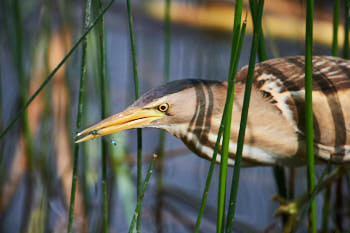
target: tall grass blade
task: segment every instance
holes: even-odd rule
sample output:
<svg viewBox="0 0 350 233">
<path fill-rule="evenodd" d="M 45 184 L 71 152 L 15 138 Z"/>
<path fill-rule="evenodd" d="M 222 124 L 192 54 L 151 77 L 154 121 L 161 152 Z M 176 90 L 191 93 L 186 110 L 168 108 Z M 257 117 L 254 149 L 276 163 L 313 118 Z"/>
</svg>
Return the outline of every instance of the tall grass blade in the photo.
<svg viewBox="0 0 350 233">
<path fill-rule="evenodd" d="M 76 127 L 77 132 L 79 132 L 81 128 L 81 125 L 83 113 L 83 107 L 85 92 L 85 78 L 87 69 L 86 68 L 86 64 L 87 58 L 86 54 L 87 50 L 87 37 L 84 37 L 82 45 L 81 71 L 80 78 L 79 98 L 78 107 Z M 75 198 L 77 178 L 78 167 L 79 145 L 81 144 L 74 144 L 74 152 L 73 169 L 72 184 L 70 202 L 68 227 L 67 232 L 72 233 L 73 220 L 74 210 Z M 86 31 L 88 27 L 90 22 L 91 4 L 91 0 L 86 0 L 85 5 L 84 19 L 84 23 L 83 30 Z"/>
<path fill-rule="evenodd" d="M 225 115 L 223 115 L 224 120 L 221 120 L 224 122 L 223 137 L 222 149 L 220 165 L 219 185 L 218 190 L 218 196 L 217 227 L 216 229 L 217 233 L 221 233 L 224 231 L 225 219 L 224 217 L 225 213 L 226 189 L 227 172 L 228 160 L 228 148 L 230 136 L 231 127 L 231 123 L 232 109 L 234 97 L 234 79 L 233 72 L 234 74 L 235 64 L 238 64 L 239 57 L 237 57 L 239 42 L 241 22 L 241 18 L 243 5 L 243 0 L 237 0 L 235 7 L 235 13 L 233 29 L 233 33 L 231 49 L 230 68 L 228 78 L 228 88 L 226 97 L 225 108 Z"/>
<path fill-rule="evenodd" d="M 101 115 L 102 119 L 107 118 L 107 104 L 106 100 L 108 91 L 106 85 L 108 82 L 106 75 L 106 60 L 105 37 L 105 33 L 104 16 L 102 16 L 98 29 L 99 43 L 100 62 L 99 66 L 100 72 L 100 85 Z M 107 186 L 107 163 L 108 147 L 108 143 L 106 140 L 102 140 L 102 181 L 103 203 L 103 232 L 106 233 L 108 232 L 108 207 Z M 103 6 L 102 0 L 98 0 L 97 5 L 98 11 L 102 10 Z"/>
<path fill-rule="evenodd" d="M 138 99 L 140 95 L 139 86 L 138 70 L 137 65 L 137 59 L 135 41 L 133 26 L 132 9 L 131 10 L 130 0 L 126 0 L 127 5 L 128 17 L 129 28 L 132 57 L 133 64 L 134 84 L 135 98 Z M 137 129 L 137 194 L 138 198 L 141 193 L 142 185 L 142 131 L 141 129 Z M 141 211 L 140 209 L 140 214 L 138 215 L 137 222 L 137 227 L 136 225 L 137 232 L 141 232 Z"/>
<path fill-rule="evenodd" d="M 208 172 L 208 175 L 206 181 L 205 188 L 202 195 L 200 210 L 197 218 L 195 228 L 195 232 L 198 233 L 200 229 L 201 220 L 203 215 L 206 202 L 207 199 L 216 160 L 219 149 L 222 136 L 224 130 L 225 122 L 225 118 L 228 106 L 228 96 L 234 95 L 234 82 L 233 77 L 234 69 L 238 67 L 239 56 L 235 56 L 236 51 L 240 51 L 242 46 L 239 46 L 240 26 L 242 5 L 242 1 L 237 1 L 235 9 L 235 17 L 233 29 L 233 33 L 232 42 L 230 62 L 229 73 L 229 83 L 227 93 L 226 100 L 220 125 L 214 149 L 213 154 Z M 235 49 L 239 47 L 239 50 Z M 217 220 L 217 225 L 219 222 Z"/>
<path fill-rule="evenodd" d="M 28 107 L 37 96 L 42 90 L 50 81 L 54 76 L 56 73 L 68 59 L 70 57 L 87 35 L 94 27 L 99 21 L 100 19 L 106 12 L 110 7 L 114 1 L 115 0 L 111 0 L 103 9 L 93 21 L 86 29 L 72 47 L 63 59 L 47 77 L 45 80 L 35 92 L 25 103 L 23 106 L 12 119 L 5 129 L 1 132 L 0 137 L 1 140 L 17 121 L 17 120 L 21 118 L 27 109 Z"/>
<path fill-rule="evenodd" d="M 334 2 L 333 15 L 333 27 L 332 48 L 332 56 L 338 56 L 338 35 L 339 21 L 340 15 L 339 17 L 340 7 L 340 0 L 335 0 Z M 322 211 L 322 225 L 321 232 L 327 232 L 328 230 L 328 223 L 330 207 L 331 190 L 331 186 L 329 187 L 327 187 L 327 188 L 324 195 L 324 201 Z M 329 173 L 330 171 L 330 166 L 329 169 L 325 172 Z"/>
<path fill-rule="evenodd" d="M 206 181 L 205 188 L 202 195 L 201 204 L 195 227 L 195 233 L 198 233 L 200 229 L 201 220 L 203 215 L 206 202 L 207 199 L 213 173 L 216 160 L 220 145 L 222 134 L 224 129 L 224 125 L 225 123 L 224 118 L 222 118 L 218 132 L 217 140 L 216 141 L 213 154 L 210 165 L 207 178 Z M 227 108 L 225 103 L 223 114 L 224 117 Z"/>
<path fill-rule="evenodd" d="M 286 182 L 285 175 L 283 167 L 276 166 L 274 167 L 273 168 L 273 172 L 277 187 L 278 191 L 278 194 L 283 197 L 287 197 Z M 260 63 L 261 62 L 265 61 L 268 59 L 263 30 L 261 25 L 260 24 L 261 30 L 259 40 L 258 55 Z M 257 24 L 257 22 L 256 24 L 258 5 L 257 0 L 250 0 L 250 7 L 254 25 L 255 28 Z M 283 222 L 285 222 L 287 218 L 283 217 Z"/>
<path fill-rule="evenodd" d="M 330 209 L 331 191 L 331 186 L 329 187 L 327 187 L 324 196 L 324 201 L 322 211 L 322 223 L 321 232 L 324 233 L 328 232 L 329 213 Z M 330 171 L 330 169 L 327 169 L 326 171 L 327 175 Z"/>
<path fill-rule="evenodd" d="M 259 40 L 258 53 L 258 57 L 260 62 L 265 61 L 268 59 L 266 46 L 265 39 L 262 27 L 260 24 L 261 30 Z M 258 9 L 258 4 L 257 0 L 250 0 L 249 3 L 252 17 L 253 21 L 254 29 L 257 25 Z M 260 23 L 261 25 L 261 22 Z"/>
<path fill-rule="evenodd" d="M 244 143 L 245 131 L 247 122 L 251 91 L 254 74 L 257 52 L 259 44 L 259 39 L 261 28 L 261 20 L 263 12 L 264 0 L 260 0 L 258 6 L 256 26 L 254 28 L 252 44 L 249 63 L 248 72 L 246 83 L 243 103 L 241 117 L 240 126 L 237 143 L 237 149 L 235 159 L 234 171 L 231 188 L 229 207 L 227 221 L 227 225 L 226 232 L 233 232 L 233 224 L 235 213 L 236 202 L 239 182 L 240 171 L 240 167 L 242 159 L 242 155 Z"/>
<path fill-rule="evenodd" d="M 310 194 L 312 193 L 315 187 L 315 180 L 314 157 L 314 147 L 313 142 L 314 138 L 313 127 L 313 122 L 312 99 L 312 66 L 313 26 L 313 12 L 314 4 L 313 0 L 306 0 L 306 22 L 305 55 L 305 114 L 306 144 L 306 148 L 308 168 L 308 189 Z M 317 229 L 316 202 L 314 199 L 311 204 L 311 217 L 309 226 L 311 232 L 316 233 Z"/>
<path fill-rule="evenodd" d="M 299 219 L 304 219 L 305 216 L 313 201 L 322 189 L 329 186 L 332 182 L 340 178 L 344 174 L 346 170 L 342 168 L 344 167 L 339 166 L 332 171 L 330 173 L 331 164 L 329 163 L 328 162 L 327 166 L 322 173 L 318 180 L 317 184 L 316 184 L 314 189 L 311 193 L 307 193 L 307 195 L 304 195 L 298 198 L 299 202 L 303 202 L 305 203 L 303 208 L 300 214 L 299 215 Z M 303 222 L 304 221 L 298 221 L 298 222 L 293 228 L 291 232 L 296 233 L 301 226 Z"/>
<path fill-rule="evenodd" d="M 135 225 L 136 220 L 140 214 L 141 210 L 141 208 L 145 192 L 147 188 L 153 169 L 157 156 L 158 155 L 154 154 L 147 173 L 145 179 L 144 183 L 143 183 L 141 191 L 139 197 L 138 195 L 138 200 L 137 205 L 135 209 L 131 224 L 130 223 L 129 231 L 127 232 L 131 233 L 133 232 Z"/>
</svg>

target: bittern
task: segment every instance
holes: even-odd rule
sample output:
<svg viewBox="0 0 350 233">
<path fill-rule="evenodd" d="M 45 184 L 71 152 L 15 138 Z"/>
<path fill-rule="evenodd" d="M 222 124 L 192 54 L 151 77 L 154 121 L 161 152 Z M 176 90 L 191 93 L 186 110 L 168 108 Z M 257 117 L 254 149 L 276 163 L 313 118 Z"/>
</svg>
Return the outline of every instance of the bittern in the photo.
<svg viewBox="0 0 350 233">
<path fill-rule="evenodd" d="M 266 165 L 299 166 L 306 164 L 306 151 L 304 114 L 305 110 L 304 65 L 304 56 L 296 56 L 269 60 L 256 65 L 250 103 L 243 155 L 243 166 Z M 211 159 L 221 120 L 227 91 L 227 82 L 191 79 L 170 82 L 147 92 L 123 112 L 111 116 L 77 134 L 77 142 L 81 142 L 119 131 L 135 128 L 153 127 L 163 129 L 181 139 L 193 152 L 206 159 Z M 314 138 L 315 158 L 317 162 L 328 161 L 336 163 L 345 163 L 350 161 L 350 61 L 340 58 L 324 56 L 314 56 L 313 61 L 313 96 Z M 245 84 L 248 67 L 243 67 L 237 74 L 229 148 L 229 165 L 234 164 Z M 219 151 L 217 162 L 221 159 Z"/>
</svg>

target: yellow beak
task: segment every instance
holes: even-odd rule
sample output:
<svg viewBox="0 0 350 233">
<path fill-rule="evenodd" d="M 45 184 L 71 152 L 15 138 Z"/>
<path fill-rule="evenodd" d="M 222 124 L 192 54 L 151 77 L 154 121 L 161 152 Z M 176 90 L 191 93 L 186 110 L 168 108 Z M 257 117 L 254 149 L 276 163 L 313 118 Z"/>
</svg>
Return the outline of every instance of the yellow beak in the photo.
<svg viewBox="0 0 350 233">
<path fill-rule="evenodd" d="M 76 143 L 78 143 L 96 138 L 113 133 L 129 129 L 147 127 L 149 123 L 153 121 L 161 118 L 165 116 L 165 114 L 154 109 L 130 108 L 124 111 L 117 114 L 113 115 L 90 127 L 80 132 L 76 136 L 77 138 Z"/>
</svg>

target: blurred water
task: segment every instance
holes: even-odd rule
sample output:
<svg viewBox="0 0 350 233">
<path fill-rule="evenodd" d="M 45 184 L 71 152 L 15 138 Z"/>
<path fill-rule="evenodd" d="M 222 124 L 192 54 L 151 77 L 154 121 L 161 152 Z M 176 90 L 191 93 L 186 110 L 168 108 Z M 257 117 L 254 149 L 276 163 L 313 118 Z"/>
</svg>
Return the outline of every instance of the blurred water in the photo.
<svg viewBox="0 0 350 233">
<path fill-rule="evenodd" d="M 229 57 L 231 42 L 228 34 L 208 32 L 180 25 L 173 25 L 171 37 L 171 68 L 170 80 L 189 78 L 197 78 L 223 80 L 227 80 Z M 116 5 L 106 16 L 108 74 L 110 78 L 110 98 L 112 103 L 111 112 L 115 113 L 122 110 L 130 104 L 134 99 L 129 38 L 126 15 L 124 6 Z M 262 230 L 274 223 L 280 224 L 274 217 L 274 212 L 278 206 L 271 198 L 277 191 L 271 167 L 242 168 L 238 198 L 236 216 L 237 221 L 247 224 L 256 229 Z M 136 10 L 134 21 L 135 33 L 139 68 L 141 93 L 163 83 L 163 63 L 164 45 L 163 24 L 152 20 L 140 11 Z M 209 162 L 189 152 L 186 154 L 165 160 L 164 175 L 164 183 L 166 187 L 177 188 L 196 199 L 200 199 L 202 194 L 209 166 Z M 181 223 L 185 221 L 176 220 L 170 210 L 175 208 L 181 216 L 193 223 L 197 216 L 198 206 L 193 207 L 175 200 L 169 195 L 165 195 L 164 220 L 164 232 L 189 232 L 187 227 Z M 144 232 L 155 232 L 156 224 L 153 217 L 155 206 L 155 176 L 153 176 L 145 197 L 143 227 Z M 4 109 L 12 110 L 14 105 L 12 96 L 16 95 L 16 83 L 13 78 L 14 70 L 7 70 L 8 64 L 4 63 L 2 67 L 3 84 L 7 83 L 8 88 L 2 93 Z M 124 232 L 129 228 L 121 209 L 121 204 L 116 192 L 113 192 L 113 199 L 117 200 L 114 207 L 110 207 L 112 213 L 110 220 L 111 232 Z M 299 55 L 303 53 L 303 42 L 283 41 L 277 41 L 275 45 L 281 56 Z M 153 153 L 157 147 L 159 131 L 154 129 L 144 129 L 143 134 L 144 154 Z M 98 106 L 97 93 L 90 93 L 88 108 L 90 124 L 99 120 Z M 219 167 L 216 167 L 208 199 L 208 206 L 215 207 L 217 200 L 217 194 Z M 301 193 L 306 190 L 305 168 L 297 168 L 296 173 L 296 193 Z M 240 62 L 240 67 L 248 63 L 251 39 L 248 35 L 244 44 Z M 183 147 L 183 143 L 179 139 L 167 134 L 166 149 Z M 212 216 L 208 216 L 203 223 L 203 232 L 214 232 L 216 219 Z M 128 135 L 130 153 L 135 154 L 136 130 L 129 130 Z M 329 49 L 315 46 L 315 54 L 329 54 Z M 75 122 L 75 109 L 77 98 L 73 98 L 72 109 L 72 122 Z M 4 114 L 6 122 L 14 114 L 10 111 Z M 77 83 L 78 77 L 71 77 L 71 83 Z M 72 73 L 78 75 L 79 67 L 77 65 Z M 271 57 L 270 42 L 267 38 L 268 49 Z M 229 177 L 233 176 L 231 167 L 228 173 Z M 136 176 L 136 169 L 133 167 L 133 175 Z M 95 203 L 97 208 L 101 208 L 100 203 Z M 243 228 L 236 232 L 247 232 Z M 100 197 L 100 190 L 95 194 Z M 166 205 L 173 206 L 167 209 Z M 149 165 L 144 166 L 145 171 Z M 11 212 L 9 218 L 15 213 Z M 13 207 L 15 210 L 20 207 Z"/>
</svg>

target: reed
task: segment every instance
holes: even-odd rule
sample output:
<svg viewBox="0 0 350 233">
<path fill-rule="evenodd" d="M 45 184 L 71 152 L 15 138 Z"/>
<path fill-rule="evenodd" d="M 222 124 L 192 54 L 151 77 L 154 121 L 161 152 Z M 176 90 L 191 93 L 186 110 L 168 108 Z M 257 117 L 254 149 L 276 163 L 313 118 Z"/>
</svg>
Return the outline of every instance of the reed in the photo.
<svg viewBox="0 0 350 233">
<path fill-rule="evenodd" d="M 200 226 L 206 203 L 210 187 L 211 181 L 213 174 L 217 156 L 219 149 L 225 122 L 223 117 L 222 118 L 219 129 L 217 138 L 214 149 L 213 155 L 210 164 L 204 190 L 202 196 L 200 208 L 196 222 L 195 229 L 194 233 L 198 233 L 200 229 Z M 227 110 L 226 103 L 225 105 L 223 114 L 224 116 Z"/>
<path fill-rule="evenodd" d="M 85 89 L 85 80 L 87 68 L 86 69 L 87 59 L 86 55 L 87 51 L 87 37 L 83 38 L 82 47 L 81 64 L 80 79 L 80 84 L 79 93 L 78 108 L 77 115 L 76 130 L 77 134 L 81 129 L 83 112 L 84 105 Z M 80 144 L 75 144 L 74 147 L 73 173 L 72 180 L 72 184 L 70 201 L 69 214 L 68 226 L 67 231 L 68 233 L 72 233 L 73 223 L 74 208 L 75 200 L 76 188 L 78 169 L 78 161 Z M 83 31 L 86 31 L 90 23 L 91 5 L 91 0 L 86 0 L 85 5 L 84 18 L 84 22 Z"/>
<path fill-rule="evenodd" d="M 312 99 L 312 67 L 313 33 L 313 12 L 314 4 L 313 0 L 306 0 L 306 13 L 305 52 L 305 112 L 306 144 L 308 179 L 308 189 L 310 194 L 312 193 L 315 187 L 315 180 L 314 157 L 314 151 L 313 142 L 314 138 L 313 127 L 313 122 Z M 311 215 L 309 225 L 311 232 L 316 233 L 317 229 L 316 203 L 314 198 L 311 204 L 311 209 L 310 207 Z"/>
<path fill-rule="evenodd" d="M 339 26 L 340 10 L 340 0 L 336 0 L 334 1 L 333 14 L 333 27 L 332 48 L 332 56 L 338 56 L 338 30 Z M 321 232 L 327 232 L 328 230 L 328 223 L 330 207 L 331 191 L 331 187 L 332 186 L 328 187 L 327 188 L 324 195 L 324 201 L 322 211 L 322 223 Z M 327 174 L 331 171 L 330 167 L 327 167 Z"/>
<path fill-rule="evenodd" d="M 100 62 L 99 66 L 100 72 L 100 90 L 101 112 L 101 118 L 103 119 L 107 117 L 107 104 L 106 100 L 108 91 L 106 85 L 108 82 L 106 75 L 106 60 L 105 37 L 105 32 L 104 17 L 103 15 L 98 25 L 99 49 L 99 57 Z M 102 145 L 101 149 L 102 153 L 102 181 L 103 203 L 103 232 L 106 233 L 108 232 L 108 208 L 107 185 L 107 165 L 108 147 L 108 143 L 106 140 L 102 140 Z M 103 7 L 102 0 L 97 0 L 97 6 L 98 10 L 96 12 L 100 11 Z"/>
<path fill-rule="evenodd" d="M 230 66 L 228 78 L 228 85 L 226 98 L 223 117 L 222 122 L 224 122 L 223 137 L 221 159 L 220 164 L 219 185 L 218 190 L 217 223 L 216 229 L 217 233 L 221 233 L 224 231 L 225 219 L 224 217 L 225 213 L 226 191 L 227 176 L 228 156 L 228 148 L 230 135 L 232 110 L 234 97 L 235 79 L 235 74 L 239 58 L 237 55 L 238 54 L 239 40 L 241 28 L 241 20 L 243 4 L 243 0 L 237 0 L 235 6 L 235 14 L 234 19 L 232 40 L 230 60 Z"/>
<path fill-rule="evenodd" d="M 146 175 L 144 183 L 143 183 L 141 191 L 139 197 L 138 195 L 138 200 L 137 205 L 135 209 L 131 224 L 130 223 L 129 231 L 127 232 L 131 233 L 133 232 L 135 225 L 135 223 L 137 219 L 141 212 L 141 208 L 144 196 L 151 176 L 157 155 L 155 154 L 154 154 L 148 170 Z"/>
<path fill-rule="evenodd" d="M 297 206 L 298 210 L 302 207 L 302 211 L 297 212 L 300 213 L 298 219 L 304 219 L 317 195 L 325 188 L 329 186 L 330 184 L 338 179 L 342 176 L 343 176 L 346 171 L 343 167 L 339 166 L 334 169 L 330 172 L 329 171 L 331 163 L 328 163 L 326 168 L 324 170 L 319 178 L 317 183 L 311 193 L 307 193 L 298 197 L 294 203 Z M 298 221 L 296 225 L 294 226 L 290 226 L 291 228 L 284 232 L 289 232 L 296 233 L 303 223 L 303 221 Z"/>
<path fill-rule="evenodd" d="M 331 186 L 329 187 L 327 187 L 324 196 L 324 201 L 322 211 L 322 223 L 321 232 L 324 233 L 328 232 L 328 228 L 329 214 L 330 209 L 331 191 Z M 330 171 L 329 167 L 326 172 L 329 173 Z"/>
<path fill-rule="evenodd" d="M 266 46 L 265 39 L 262 27 L 261 29 L 259 40 L 258 51 L 258 57 L 260 62 L 265 61 L 268 59 Z M 258 0 L 250 0 L 249 3 L 251 13 L 254 27 L 256 27 L 257 22 L 256 22 L 258 15 Z"/>
<path fill-rule="evenodd" d="M 103 9 L 82 34 L 69 51 L 61 61 L 46 78 L 45 80 L 35 92 L 29 98 L 23 105 L 20 109 L 10 121 L 10 122 L 1 133 L 0 135 L 0 139 L 2 139 L 19 119 L 23 116 L 28 107 L 43 89 L 51 80 L 57 72 L 65 63 L 75 51 L 85 38 L 88 34 L 95 26 L 110 7 L 114 1 L 115 0 L 111 0 Z"/>
<path fill-rule="evenodd" d="M 279 166 L 275 166 L 274 168 L 273 166 L 273 172 L 278 191 L 278 194 L 282 197 L 286 198 L 287 196 L 286 181 L 285 175 L 284 168 Z M 267 51 L 265 44 L 265 39 L 262 27 L 260 24 L 261 30 L 259 40 L 258 53 L 259 61 L 262 62 L 268 60 Z M 250 0 L 250 8 L 254 26 L 255 28 L 257 25 L 256 20 L 258 16 L 257 17 L 258 5 L 257 0 Z M 282 220 L 284 224 L 286 221 L 286 216 L 282 216 Z"/>
<path fill-rule="evenodd" d="M 244 95 L 239 132 L 237 142 L 237 149 L 235 159 L 234 171 L 231 188 L 230 201 L 226 232 L 233 232 L 233 224 L 235 212 L 236 202 L 239 182 L 240 172 L 240 167 L 242 159 L 242 155 L 244 143 L 245 131 L 247 122 L 251 91 L 254 74 L 257 52 L 259 44 L 259 40 L 261 28 L 261 21 L 263 12 L 264 0 L 260 0 L 258 6 L 258 10 L 255 27 L 253 33 L 253 37 L 250 55 L 250 57 L 247 78 Z"/>
<path fill-rule="evenodd" d="M 126 0 L 127 6 L 128 18 L 129 28 L 130 40 L 132 56 L 133 67 L 134 83 L 135 99 L 138 99 L 140 95 L 139 86 L 139 81 L 137 63 L 137 57 L 136 52 L 135 39 L 133 27 L 133 22 L 132 11 L 130 3 L 130 0 Z M 137 196 L 138 198 L 141 194 L 142 184 L 142 131 L 141 129 L 137 129 Z M 137 232 L 141 232 L 141 209 L 140 212 L 137 218 L 137 227 L 136 225 Z"/>
<path fill-rule="evenodd" d="M 195 232 L 198 233 L 200 229 L 201 222 L 204 211 L 213 174 L 217 156 L 220 146 L 220 144 L 226 121 L 224 117 L 227 117 L 227 111 L 229 103 L 229 95 L 233 98 L 234 92 L 235 72 L 236 73 L 238 65 L 240 53 L 242 48 L 242 44 L 244 36 L 246 24 L 246 20 L 243 24 L 242 29 L 240 24 L 241 20 L 242 8 L 242 1 L 236 1 L 235 12 L 231 50 L 229 72 L 229 76 L 228 78 L 229 82 L 225 104 L 223 114 L 220 125 L 210 165 L 204 191 L 203 191 L 200 208 L 195 227 Z M 219 214 L 219 206 L 217 214 L 222 220 L 217 219 L 217 232 L 224 231 L 222 224 L 224 217 L 224 210 Z M 219 194 L 218 203 L 223 203 L 223 208 L 226 200 L 220 200 L 220 198 L 226 198 Z M 219 184 L 219 190 L 224 185 L 226 186 L 226 181 L 223 181 L 225 184 Z M 227 170 L 227 163 L 226 168 Z"/>
</svg>

